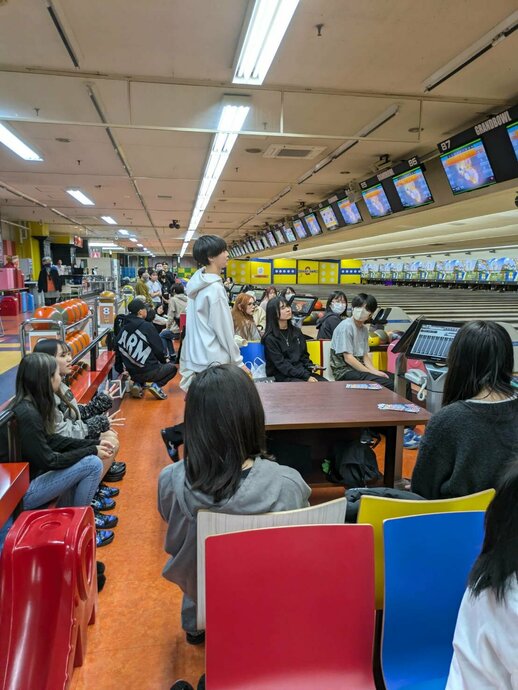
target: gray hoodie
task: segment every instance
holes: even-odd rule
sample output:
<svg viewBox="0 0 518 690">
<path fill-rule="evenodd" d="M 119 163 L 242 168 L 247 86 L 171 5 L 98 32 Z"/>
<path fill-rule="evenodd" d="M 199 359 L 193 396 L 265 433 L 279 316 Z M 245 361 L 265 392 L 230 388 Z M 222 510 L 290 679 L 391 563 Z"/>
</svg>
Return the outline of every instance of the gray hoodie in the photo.
<svg viewBox="0 0 518 690">
<path fill-rule="evenodd" d="M 188 297 L 186 312 L 186 335 L 182 346 L 180 362 L 181 388 L 187 391 L 192 375 L 206 370 L 210 365 L 233 363 L 241 367 L 243 362 L 239 349 L 234 340 L 234 328 L 227 295 L 220 276 L 208 273 L 202 268 L 191 277 L 185 291 Z"/>
<path fill-rule="evenodd" d="M 241 481 L 235 494 L 227 500 L 215 505 L 211 496 L 192 490 L 186 479 L 184 462 L 180 461 L 164 468 L 160 473 L 158 489 L 158 506 L 163 519 L 168 523 L 165 542 L 165 549 L 171 556 L 163 571 L 163 576 L 179 585 L 185 594 L 196 602 L 197 595 L 197 554 L 196 550 L 197 530 L 196 519 L 198 509 L 209 509 L 216 512 L 235 514 L 259 514 L 297 509 L 307 507 L 311 491 L 298 472 L 291 468 L 263 458 L 256 458 L 250 471 Z"/>
</svg>

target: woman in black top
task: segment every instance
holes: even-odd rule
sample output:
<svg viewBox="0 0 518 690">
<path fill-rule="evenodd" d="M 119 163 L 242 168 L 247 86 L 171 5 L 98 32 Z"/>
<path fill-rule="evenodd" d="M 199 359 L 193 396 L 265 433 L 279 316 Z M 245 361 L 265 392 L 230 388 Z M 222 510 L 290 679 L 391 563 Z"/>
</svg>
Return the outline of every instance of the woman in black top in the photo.
<svg viewBox="0 0 518 690">
<path fill-rule="evenodd" d="M 442 409 L 433 416 L 421 441 L 418 458 L 412 478 L 412 491 L 428 499 L 439 499 L 467 495 L 494 487 L 505 465 L 515 459 L 518 453 L 518 399 L 511 383 L 514 361 L 512 340 L 506 330 L 497 323 L 486 321 L 473 321 L 463 326 L 456 335 L 448 355 L 448 371 L 445 383 Z"/>
<path fill-rule="evenodd" d="M 332 292 L 328 298 L 324 314 L 316 323 L 316 327 L 318 331 L 318 340 L 324 340 L 331 339 L 335 329 L 341 322 L 345 316 L 348 304 L 346 294 L 342 291 L 338 290 Z"/>
<path fill-rule="evenodd" d="M 277 382 L 300 381 L 318 382 L 327 380 L 314 372 L 318 368 L 311 361 L 308 354 L 305 337 L 300 330 L 291 324 L 292 313 L 284 298 L 276 297 L 267 302 L 266 313 L 266 325 L 263 342 L 265 348 L 266 368 L 267 377 L 274 377 Z"/>
<path fill-rule="evenodd" d="M 20 436 L 22 461 L 29 463 L 30 485 L 23 499 L 23 509 L 35 509 L 67 493 L 66 506 L 89 506 L 97 489 L 103 473 L 103 459 L 108 459 L 112 453 L 111 443 L 104 441 L 97 444 L 91 440 L 70 438 L 54 433 L 55 409 L 54 393 L 58 391 L 61 381 L 56 359 L 47 354 L 35 353 L 23 357 L 18 368 L 16 382 L 16 394 L 9 406 L 16 418 Z M 6 462 L 8 458 L 7 430 L 5 424 L 0 430 L 0 462 Z"/>
</svg>

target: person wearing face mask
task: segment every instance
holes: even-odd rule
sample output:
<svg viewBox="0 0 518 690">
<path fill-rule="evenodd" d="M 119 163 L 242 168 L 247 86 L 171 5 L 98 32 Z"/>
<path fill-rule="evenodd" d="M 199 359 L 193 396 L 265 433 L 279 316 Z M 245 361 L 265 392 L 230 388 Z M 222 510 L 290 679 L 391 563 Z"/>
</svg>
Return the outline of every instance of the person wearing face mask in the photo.
<svg viewBox="0 0 518 690">
<path fill-rule="evenodd" d="M 335 380 L 360 381 L 369 381 L 377 383 L 390 390 L 394 390 L 394 378 L 392 374 L 378 370 L 374 367 L 369 350 L 369 330 L 366 324 L 377 308 L 377 302 L 374 296 L 361 293 L 352 299 L 352 318 L 343 320 L 335 329 L 331 342 L 331 367 Z M 404 438 L 404 447 L 410 449 L 417 449 L 422 437 L 412 429 L 406 428 Z M 407 388 L 407 397 L 411 397 L 411 391 Z"/>
<path fill-rule="evenodd" d="M 50 306 L 55 304 L 60 296 L 61 292 L 61 279 L 57 267 L 53 265 L 51 257 L 46 256 L 42 258 L 42 267 L 38 279 L 38 292 L 43 293 L 44 297 L 45 306 Z"/>
<path fill-rule="evenodd" d="M 318 339 L 323 340 L 331 339 L 336 328 L 342 321 L 346 314 L 347 306 L 347 298 L 344 292 L 338 290 L 332 292 L 329 296 L 326 304 L 326 308 L 323 316 L 317 320 L 316 326 L 318 333 Z"/>
</svg>

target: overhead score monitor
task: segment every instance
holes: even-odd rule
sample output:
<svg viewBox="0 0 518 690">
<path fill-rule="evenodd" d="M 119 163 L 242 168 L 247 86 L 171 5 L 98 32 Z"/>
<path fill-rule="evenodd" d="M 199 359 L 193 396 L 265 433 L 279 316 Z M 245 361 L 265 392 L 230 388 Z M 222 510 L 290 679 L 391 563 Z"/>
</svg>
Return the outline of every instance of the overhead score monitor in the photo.
<svg viewBox="0 0 518 690">
<path fill-rule="evenodd" d="M 507 125 L 507 132 L 513 148 L 515 155 L 518 161 L 518 122 L 516 122 L 511 125 Z"/>
<path fill-rule="evenodd" d="M 324 224 L 328 230 L 332 230 L 339 227 L 339 223 L 336 216 L 334 211 L 330 204 L 320 207 L 319 212 L 321 217 Z"/>
<path fill-rule="evenodd" d="M 301 219 L 293 219 L 293 227 L 298 239 L 302 240 L 308 237 L 308 231 L 304 225 Z"/>
<path fill-rule="evenodd" d="M 412 341 L 407 350 L 406 355 L 408 358 L 424 360 L 438 363 L 445 364 L 452 344 L 455 337 L 462 326 L 463 323 L 422 320 L 418 324 Z"/>
<path fill-rule="evenodd" d="M 372 218 L 376 218 L 383 217 L 391 214 L 392 210 L 387 197 L 380 182 L 379 184 L 364 190 L 362 190 L 362 195 Z"/>
<path fill-rule="evenodd" d="M 440 158 L 452 191 L 455 195 L 492 185 L 496 182 L 495 175 L 481 139 L 477 139 L 441 155 Z"/>
<path fill-rule="evenodd" d="M 284 235 L 288 243 L 296 242 L 296 238 L 292 228 L 287 224 L 284 224 L 282 230 L 283 228 Z"/>
<path fill-rule="evenodd" d="M 278 243 L 274 235 L 274 234 L 271 230 L 267 230 L 269 231 L 266 231 L 265 236 L 271 248 L 274 248 L 278 246 Z"/>
<path fill-rule="evenodd" d="M 433 202 L 433 198 L 420 165 L 408 171 L 393 177 L 392 180 L 398 195 L 404 208 L 413 208 L 429 204 Z"/>
<path fill-rule="evenodd" d="M 316 236 L 322 233 L 323 231 L 317 218 L 315 213 L 312 212 L 304 216 L 304 220 L 310 232 L 311 236 Z"/>
<path fill-rule="evenodd" d="M 274 229 L 274 233 L 276 238 L 279 245 L 285 244 L 287 242 L 286 241 L 283 234 L 281 229 L 278 227 Z"/>
<path fill-rule="evenodd" d="M 362 222 L 362 217 L 356 203 L 350 201 L 346 198 L 338 201 L 337 204 L 339 210 L 342 216 L 343 220 L 346 225 L 350 225 Z"/>
</svg>

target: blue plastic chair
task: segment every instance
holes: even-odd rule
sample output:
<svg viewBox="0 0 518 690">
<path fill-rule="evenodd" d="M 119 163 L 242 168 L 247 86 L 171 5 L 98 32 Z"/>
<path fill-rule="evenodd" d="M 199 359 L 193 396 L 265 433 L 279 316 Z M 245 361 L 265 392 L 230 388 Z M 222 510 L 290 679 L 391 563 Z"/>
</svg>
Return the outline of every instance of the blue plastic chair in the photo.
<svg viewBox="0 0 518 690">
<path fill-rule="evenodd" d="M 385 564 L 385 603 L 382 638 L 382 668 L 387 690 L 445 690 L 453 651 L 452 643 L 459 607 L 466 588 L 468 575 L 482 547 L 484 532 L 484 512 L 474 511 L 422 515 L 386 520 L 384 524 Z"/>
</svg>

